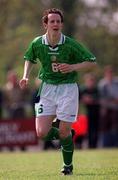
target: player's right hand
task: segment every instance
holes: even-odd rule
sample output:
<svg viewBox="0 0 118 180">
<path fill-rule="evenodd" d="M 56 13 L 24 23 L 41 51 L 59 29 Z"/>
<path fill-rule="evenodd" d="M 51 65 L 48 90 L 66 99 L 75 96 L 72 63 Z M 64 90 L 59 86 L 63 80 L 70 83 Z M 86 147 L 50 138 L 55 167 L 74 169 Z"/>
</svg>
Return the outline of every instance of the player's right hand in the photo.
<svg viewBox="0 0 118 180">
<path fill-rule="evenodd" d="M 24 78 L 19 81 L 19 85 L 21 89 L 25 89 L 27 87 L 28 83 L 28 78 Z"/>
</svg>

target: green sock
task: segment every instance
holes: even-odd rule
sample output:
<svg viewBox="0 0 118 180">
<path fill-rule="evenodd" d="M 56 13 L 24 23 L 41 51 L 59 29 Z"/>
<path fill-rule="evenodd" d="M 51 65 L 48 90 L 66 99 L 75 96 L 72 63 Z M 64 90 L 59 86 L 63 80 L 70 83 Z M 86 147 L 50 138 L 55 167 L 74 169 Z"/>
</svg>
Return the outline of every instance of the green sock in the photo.
<svg viewBox="0 0 118 180">
<path fill-rule="evenodd" d="M 44 137 L 44 140 L 47 141 L 58 139 L 59 139 L 59 129 L 55 127 L 52 127 L 48 133 L 46 137 Z"/>
<path fill-rule="evenodd" d="M 72 139 L 72 135 L 69 135 L 67 138 L 63 139 L 60 140 L 62 150 L 63 160 L 64 161 L 64 165 L 67 165 L 68 166 L 72 164 L 73 153 L 74 149 L 74 144 Z"/>
</svg>

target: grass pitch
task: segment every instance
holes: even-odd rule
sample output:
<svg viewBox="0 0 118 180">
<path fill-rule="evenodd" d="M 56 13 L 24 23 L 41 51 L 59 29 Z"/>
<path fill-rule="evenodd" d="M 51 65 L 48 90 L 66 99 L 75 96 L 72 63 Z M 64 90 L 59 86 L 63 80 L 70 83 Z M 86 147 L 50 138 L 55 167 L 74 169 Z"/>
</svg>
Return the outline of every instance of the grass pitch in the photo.
<svg viewBox="0 0 118 180">
<path fill-rule="evenodd" d="M 52 151 L 30 152 L 11 152 L 13 153 L 5 152 L 1 152 L 0 155 L 0 180 L 68 180 L 118 180 L 118 149 L 102 149 L 98 150 L 76 150 L 74 154 L 74 170 L 73 175 L 69 176 L 64 176 L 60 175 L 60 170 L 62 166 L 62 159 L 61 152 L 59 151 Z"/>
</svg>

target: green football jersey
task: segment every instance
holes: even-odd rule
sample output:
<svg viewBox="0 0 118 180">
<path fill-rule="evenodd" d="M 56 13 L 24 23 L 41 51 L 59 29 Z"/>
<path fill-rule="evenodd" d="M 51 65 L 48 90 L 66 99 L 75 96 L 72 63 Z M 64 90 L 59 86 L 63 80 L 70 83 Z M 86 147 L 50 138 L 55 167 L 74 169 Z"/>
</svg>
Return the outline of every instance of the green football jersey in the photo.
<svg viewBox="0 0 118 180">
<path fill-rule="evenodd" d="M 70 38 L 62 34 L 59 42 L 55 47 L 51 47 L 48 43 L 46 36 L 46 34 L 43 35 L 38 37 L 33 40 L 30 44 L 24 56 L 24 59 L 29 61 L 33 63 L 37 63 L 39 60 L 41 64 L 41 67 L 39 73 L 39 78 L 43 81 L 47 83 L 53 84 L 72 83 L 77 82 L 77 72 L 75 71 L 64 74 L 59 71 L 58 69 L 58 65 L 61 63 L 74 64 L 81 63 L 85 61 L 88 61 L 95 62 L 95 58 L 96 59 L 94 55 L 82 45 L 73 39 Z"/>
</svg>

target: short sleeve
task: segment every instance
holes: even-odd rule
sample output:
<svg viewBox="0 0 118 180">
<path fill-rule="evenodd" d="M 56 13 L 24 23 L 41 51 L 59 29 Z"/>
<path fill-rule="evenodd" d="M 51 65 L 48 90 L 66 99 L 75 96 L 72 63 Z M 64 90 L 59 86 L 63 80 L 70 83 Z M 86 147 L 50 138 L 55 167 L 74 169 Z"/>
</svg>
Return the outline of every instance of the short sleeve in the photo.
<svg viewBox="0 0 118 180">
<path fill-rule="evenodd" d="M 34 42 L 32 41 L 29 46 L 25 53 L 24 58 L 24 59 L 29 61 L 35 64 L 37 63 L 37 59 L 35 53 Z"/>
<path fill-rule="evenodd" d="M 74 53 L 73 54 L 74 58 L 78 64 L 78 62 L 83 62 L 87 61 L 92 62 L 96 62 L 96 57 L 83 45 L 77 42 L 75 42 L 73 47 L 73 51 Z"/>
</svg>

